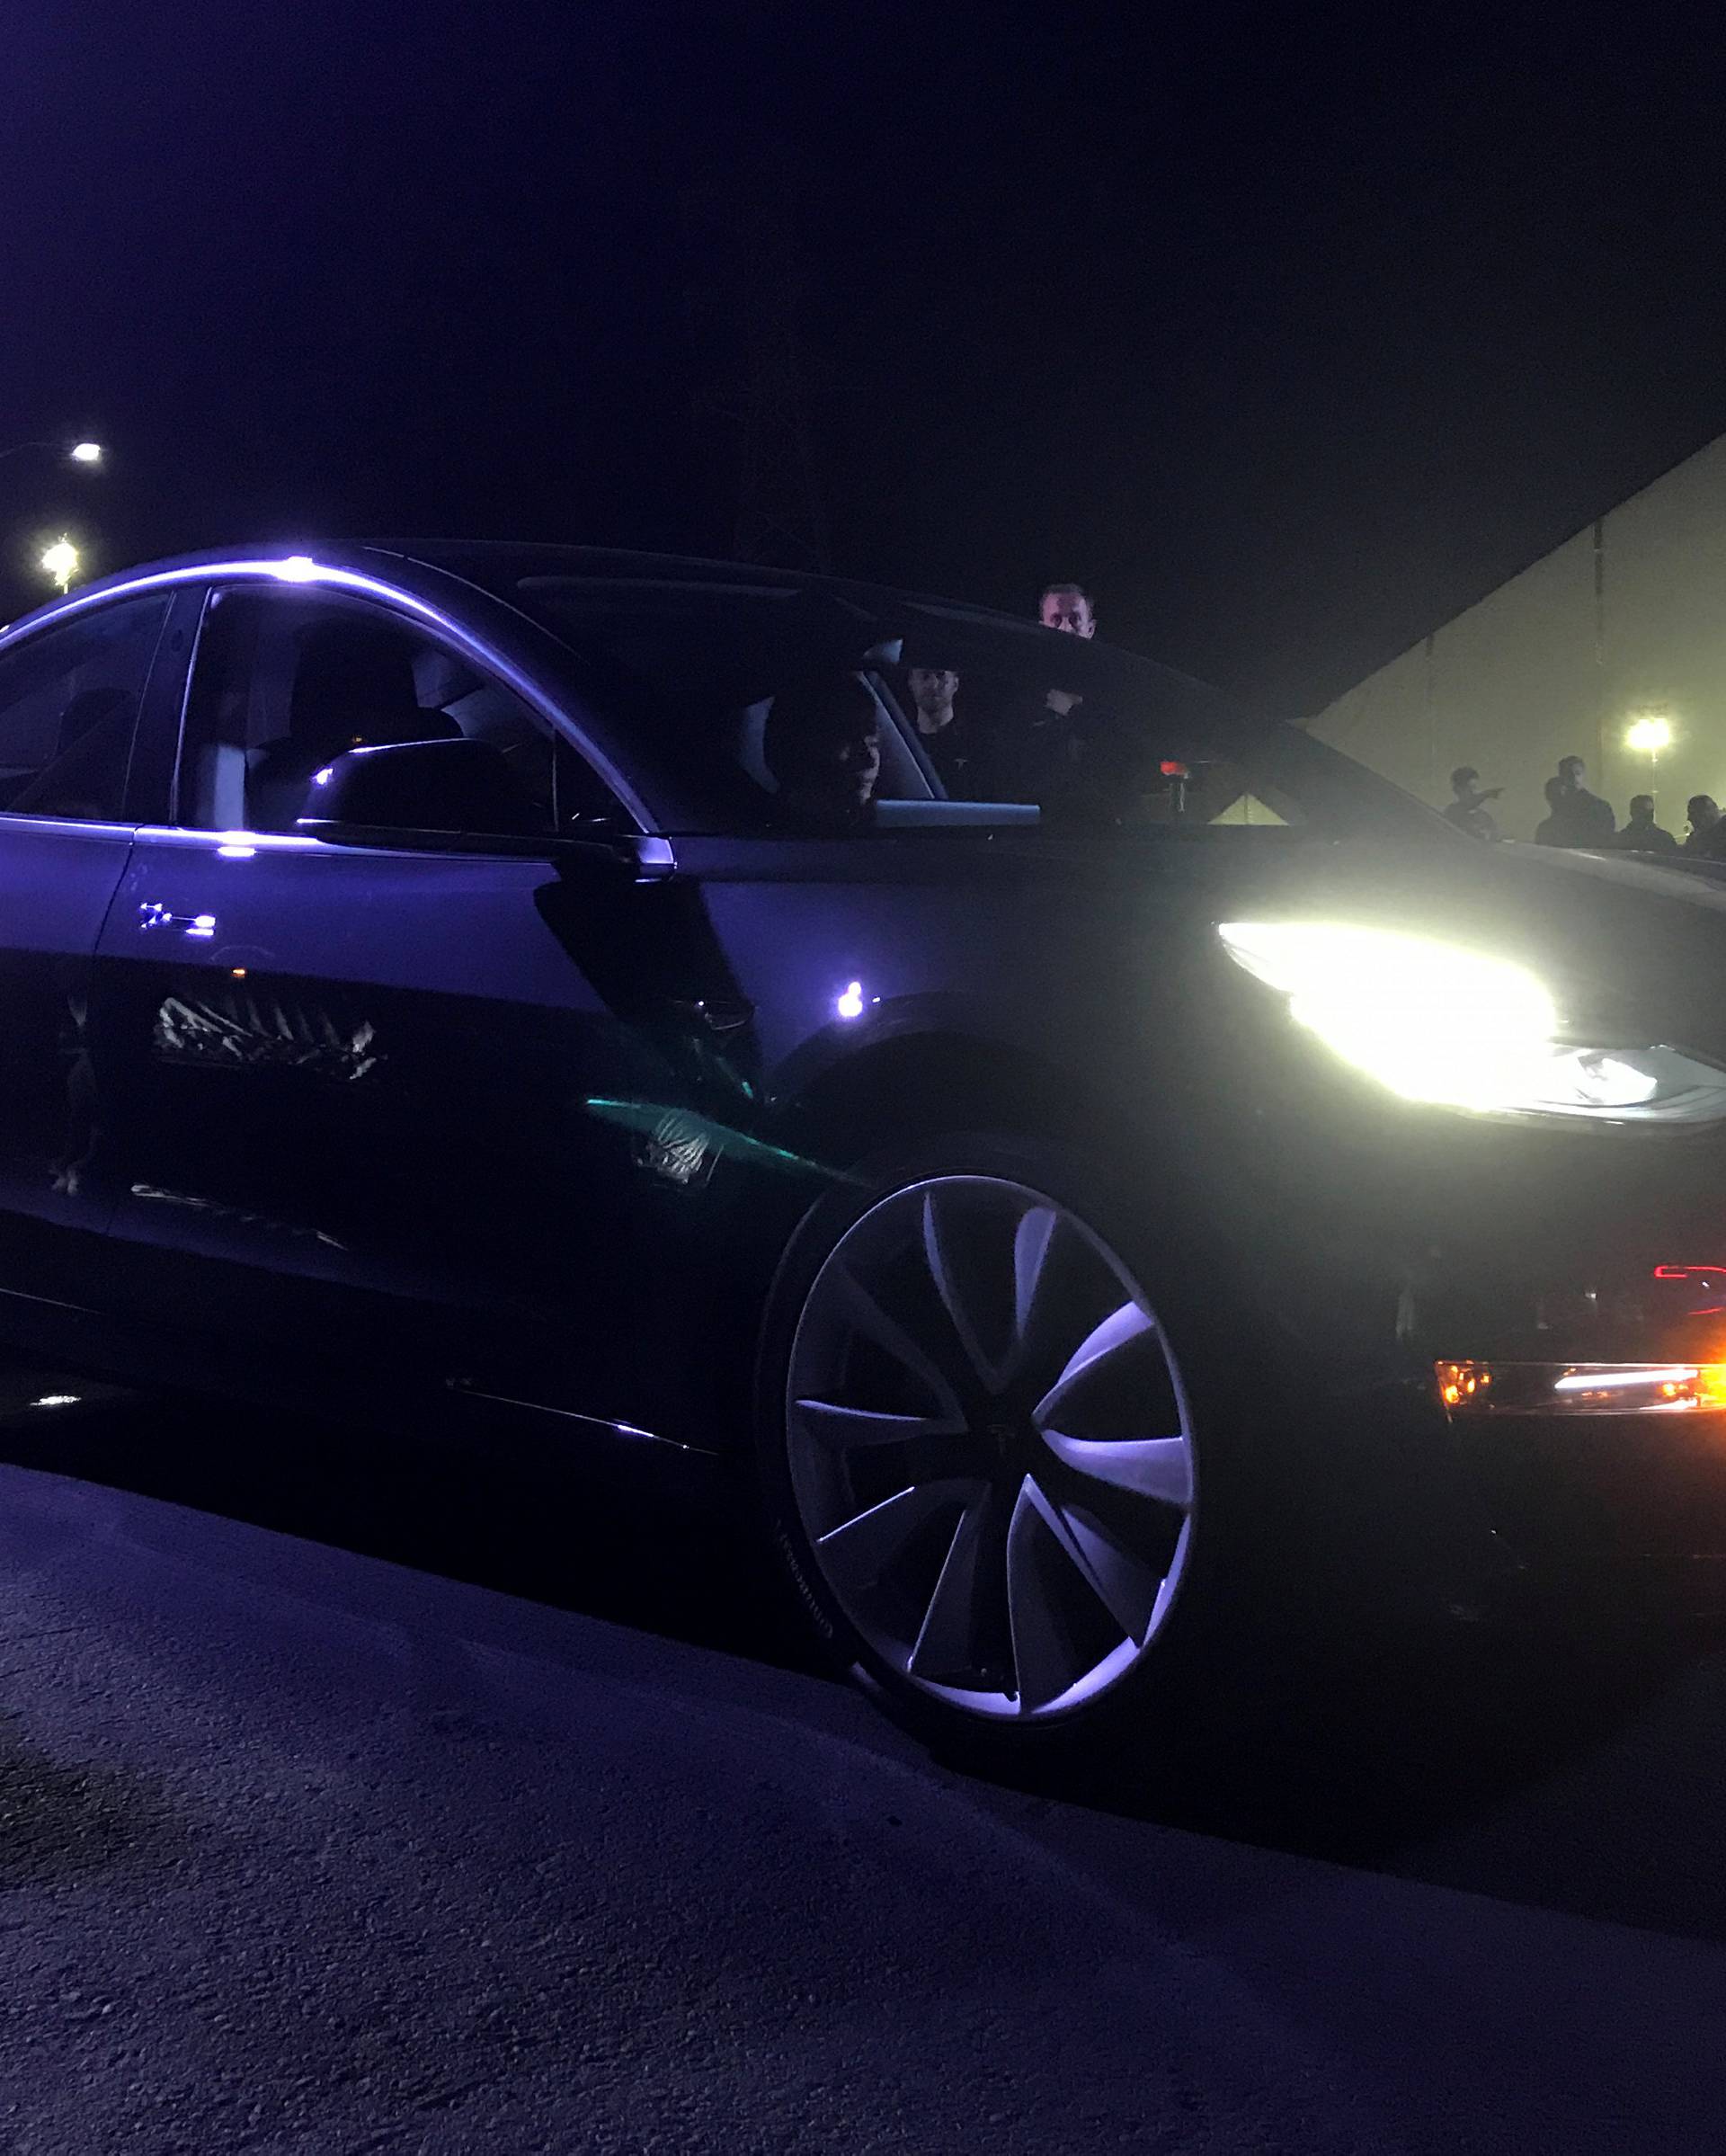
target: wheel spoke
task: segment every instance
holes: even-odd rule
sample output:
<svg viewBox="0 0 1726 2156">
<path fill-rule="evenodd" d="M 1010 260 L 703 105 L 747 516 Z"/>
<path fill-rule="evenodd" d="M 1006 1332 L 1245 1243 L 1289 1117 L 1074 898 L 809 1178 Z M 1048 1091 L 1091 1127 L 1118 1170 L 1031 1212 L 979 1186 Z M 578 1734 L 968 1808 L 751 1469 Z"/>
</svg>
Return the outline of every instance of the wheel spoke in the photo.
<svg viewBox="0 0 1726 2156">
<path fill-rule="evenodd" d="M 1038 1206 L 1027 1212 L 1018 1225 L 1014 1251 L 1015 1301 L 1014 1362 L 1020 1365 L 1031 1342 L 1036 1337 L 1044 1314 L 1043 1304 L 1051 1270 L 1049 1257 L 1060 1219 L 1054 1207 Z"/>
<path fill-rule="evenodd" d="M 957 1434 L 965 1427 L 960 1418 L 921 1417 L 874 1411 L 813 1398 L 800 1398 L 792 1404 L 805 1430 L 840 1450 L 907 1442 L 927 1436 Z"/>
<path fill-rule="evenodd" d="M 1032 1414 L 1039 1426 L 1056 1419 L 1080 1383 L 1107 1370 L 1109 1359 L 1139 1341 L 1155 1330 L 1152 1318 L 1135 1302 L 1126 1302 L 1098 1324 L 1069 1358 L 1054 1384 L 1038 1403 Z"/>
<path fill-rule="evenodd" d="M 1075 1507 L 1063 1505 L 1058 1513 L 1059 1529 L 1068 1552 L 1101 1603 L 1127 1638 L 1139 1644 L 1147 1637 L 1156 1616 L 1162 1576 L 1121 1544 L 1097 1518 Z"/>
<path fill-rule="evenodd" d="M 932 1190 L 924 1198 L 922 1221 L 924 1255 L 936 1292 L 960 1346 L 973 1370 L 991 1386 L 998 1386 L 1003 1375 L 997 1359 L 989 1353 L 974 1305 L 979 1292 L 974 1279 L 967 1278 L 962 1233 L 955 1223 L 951 1204 L 939 1205 Z"/>
<path fill-rule="evenodd" d="M 1033 1479 L 1028 1476 L 1021 1484 L 1008 1531 L 1006 1555 L 1008 1611 L 1020 1711 L 1036 1710 L 1068 1689 L 1081 1674 L 1049 1590 L 1048 1558 L 1052 1548 L 1063 1546 L 1050 1525 L 1054 1510 Z"/>
<path fill-rule="evenodd" d="M 841 1592 L 854 1592 L 873 1587 L 901 1555 L 916 1533 L 945 1508 L 970 1505 L 983 1494 L 985 1485 L 972 1480 L 953 1479 L 911 1485 L 818 1537 L 815 1545 L 829 1579 Z"/>
<path fill-rule="evenodd" d="M 982 1562 L 984 1553 L 988 1499 L 985 1495 L 967 1506 L 957 1523 L 909 1660 L 909 1673 L 931 1680 L 950 1679 L 979 1668 L 983 1656 L 978 1602 Z"/>
<path fill-rule="evenodd" d="M 1045 1444 L 1068 1466 L 1085 1476 L 1188 1511 L 1193 1501 L 1192 1459 L 1188 1441 L 1180 1436 L 1097 1440 L 1070 1436 L 1046 1428 L 1041 1430 Z"/>
<path fill-rule="evenodd" d="M 945 1425 L 957 1427 L 965 1421 L 952 1385 L 930 1357 L 883 1307 L 850 1270 L 841 1265 L 834 1269 L 847 1317 L 854 1329 L 920 1381 L 936 1405 L 938 1415 Z"/>
</svg>

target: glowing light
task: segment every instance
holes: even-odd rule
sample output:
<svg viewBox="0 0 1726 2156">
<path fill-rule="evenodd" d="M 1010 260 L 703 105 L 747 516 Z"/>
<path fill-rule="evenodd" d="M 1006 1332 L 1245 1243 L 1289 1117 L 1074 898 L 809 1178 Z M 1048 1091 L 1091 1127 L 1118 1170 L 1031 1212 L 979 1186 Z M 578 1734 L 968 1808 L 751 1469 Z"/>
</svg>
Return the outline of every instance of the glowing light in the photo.
<svg viewBox="0 0 1726 2156">
<path fill-rule="evenodd" d="M 73 444 L 68 452 L 70 460 L 86 466 L 94 466 L 100 462 L 103 454 L 102 445 L 93 441 L 81 441 Z"/>
<path fill-rule="evenodd" d="M 294 583 L 305 583 L 316 580 L 321 574 L 318 564 L 311 557 L 301 554 L 289 557 L 272 566 L 272 572 L 280 580 Z"/>
<path fill-rule="evenodd" d="M 1570 1372 L 1556 1381 L 1553 1389 L 1559 1393 L 1613 1390 L 1653 1385 L 1693 1385 L 1700 1374 L 1700 1366 L 1645 1366 L 1619 1369 L 1588 1369 Z"/>
<path fill-rule="evenodd" d="M 231 968 L 231 977 L 237 980 L 247 978 L 247 968 L 241 967 L 237 967 Z"/>
<path fill-rule="evenodd" d="M 1672 727 L 1668 718 L 1662 715 L 1650 713 L 1637 718 L 1628 727 L 1625 736 L 1626 745 L 1633 751 L 1653 756 L 1666 750 L 1672 741 Z"/>
<path fill-rule="evenodd" d="M 864 992 L 860 982 L 851 981 L 834 1001 L 835 1016 L 842 1020 L 850 1020 L 862 1017 L 866 1005 Z"/>
<path fill-rule="evenodd" d="M 82 1396 L 70 1394 L 49 1394 L 36 1397 L 29 1403 L 32 1408 L 49 1409 L 62 1407 L 78 1403 Z"/>
<path fill-rule="evenodd" d="M 227 859 L 237 860 L 254 858 L 258 850 L 254 844 L 230 843 L 219 844 L 216 850 L 218 856 Z"/>
<path fill-rule="evenodd" d="M 332 768 L 327 766 L 314 773 L 312 783 L 320 787 L 326 787 L 331 783 L 334 775 Z"/>
<path fill-rule="evenodd" d="M 80 551 L 65 534 L 45 549 L 40 558 L 39 566 L 64 592 L 67 591 L 79 566 Z"/>
<path fill-rule="evenodd" d="M 1726 1407 L 1726 1364 L 1646 1364 L 1506 1363 L 1491 1367 L 1472 1362 L 1439 1362 L 1434 1366 L 1437 1392 L 1446 1411 L 1455 1415 L 1566 1417 L 1719 1412 Z M 1490 1396 L 1497 1380 L 1497 1395 Z"/>
<path fill-rule="evenodd" d="M 1339 1056 L 1405 1100 L 1479 1112 L 1695 1123 L 1726 1118 L 1726 1073 L 1663 1046 L 1608 1050 L 1570 1046 L 1557 1039 L 1558 1013 L 1548 990 L 1530 971 L 1505 959 L 1409 933 L 1343 924 L 1235 922 L 1219 926 L 1221 940 L 1238 964 L 1288 999 L 1289 1015 L 1320 1037 Z"/>
<path fill-rule="evenodd" d="M 1558 1015 L 1547 990 L 1532 974 L 1510 962 L 1414 935 L 1343 924 L 1239 922 L 1223 924 L 1218 932 L 1236 963 L 1288 997 L 1290 1014 L 1348 1062 L 1408 1100 L 1482 1110 L 1527 1100 L 1551 1058 Z"/>
</svg>

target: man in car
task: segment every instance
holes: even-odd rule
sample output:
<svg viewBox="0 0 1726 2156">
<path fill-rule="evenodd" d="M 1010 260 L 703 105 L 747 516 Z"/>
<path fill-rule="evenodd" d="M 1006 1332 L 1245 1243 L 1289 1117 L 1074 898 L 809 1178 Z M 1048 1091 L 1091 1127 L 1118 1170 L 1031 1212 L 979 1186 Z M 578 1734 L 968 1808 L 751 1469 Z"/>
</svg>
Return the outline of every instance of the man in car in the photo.
<svg viewBox="0 0 1726 2156">
<path fill-rule="evenodd" d="M 777 803 L 787 823 L 795 828 L 826 833 L 863 831 L 872 823 L 875 791 L 881 768 L 880 714 L 872 692 L 856 673 L 821 676 L 788 685 L 775 695 L 762 733 L 762 759 L 778 785 Z"/>
<path fill-rule="evenodd" d="M 919 740 L 951 798 L 979 798 L 978 745 L 969 726 L 959 718 L 955 706 L 959 686 L 958 673 L 949 668 L 914 664 L 907 670 L 906 685 Z"/>
</svg>

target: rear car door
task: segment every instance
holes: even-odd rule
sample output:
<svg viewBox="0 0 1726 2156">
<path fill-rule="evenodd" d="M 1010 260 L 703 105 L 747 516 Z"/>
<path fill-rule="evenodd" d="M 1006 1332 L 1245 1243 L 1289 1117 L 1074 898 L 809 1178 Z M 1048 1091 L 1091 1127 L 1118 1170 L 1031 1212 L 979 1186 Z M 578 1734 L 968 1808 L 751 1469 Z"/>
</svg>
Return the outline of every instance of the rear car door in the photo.
<svg viewBox="0 0 1726 2156">
<path fill-rule="evenodd" d="M 631 1187 L 639 1172 L 632 1134 L 588 1104 L 639 1095 L 654 1059 L 612 974 L 638 901 L 621 848 L 605 843 L 599 784 L 538 710 L 453 647 L 383 606 L 316 592 L 241 587 L 212 592 L 194 664 L 172 822 L 141 829 L 100 945 L 95 989 L 101 1052 L 123 1078 L 123 1115 L 111 1135 L 121 1183 L 111 1226 L 124 1306 L 137 1315 L 293 1357 L 323 1374 L 400 1362 L 419 1376 L 611 1417 L 632 1394 Z M 485 834 L 366 846 L 331 843 L 295 830 L 313 772 L 350 746 L 462 735 L 499 748 L 545 823 L 544 851 L 487 849 Z M 553 844 L 574 829 L 595 833 L 592 847 Z"/>
<path fill-rule="evenodd" d="M 169 645 L 185 645 L 183 627 L 168 632 L 177 600 L 165 590 L 81 605 L 0 646 L 0 1287 L 10 1293 L 76 1303 L 100 1301 L 101 1229 L 112 1197 L 101 1154 L 106 1093 L 89 1022 L 93 962 L 100 931 L 124 874 L 132 836 L 127 789 L 159 654 L 163 678 L 181 664 Z M 169 682 L 160 680 L 154 725 L 172 725 Z"/>
</svg>

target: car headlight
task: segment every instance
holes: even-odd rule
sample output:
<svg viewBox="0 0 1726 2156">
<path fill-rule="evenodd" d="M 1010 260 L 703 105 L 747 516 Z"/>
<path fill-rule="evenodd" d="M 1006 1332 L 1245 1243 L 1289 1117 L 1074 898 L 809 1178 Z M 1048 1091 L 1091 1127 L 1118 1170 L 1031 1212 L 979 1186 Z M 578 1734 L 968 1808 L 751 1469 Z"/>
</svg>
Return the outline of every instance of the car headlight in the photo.
<svg viewBox="0 0 1726 2156">
<path fill-rule="evenodd" d="M 1345 1060 L 1406 1100 L 1484 1113 L 1633 1122 L 1696 1123 L 1726 1118 L 1726 1074 L 1667 1046 L 1590 1047 L 1561 1038 L 1558 1011 L 1549 990 L 1533 973 L 1508 960 L 1403 932 L 1343 924 L 1249 922 L 1223 923 L 1218 933 L 1234 961 L 1288 1000 L 1289 1013 Z"/>
</svg>

